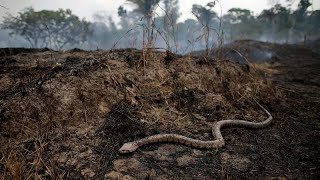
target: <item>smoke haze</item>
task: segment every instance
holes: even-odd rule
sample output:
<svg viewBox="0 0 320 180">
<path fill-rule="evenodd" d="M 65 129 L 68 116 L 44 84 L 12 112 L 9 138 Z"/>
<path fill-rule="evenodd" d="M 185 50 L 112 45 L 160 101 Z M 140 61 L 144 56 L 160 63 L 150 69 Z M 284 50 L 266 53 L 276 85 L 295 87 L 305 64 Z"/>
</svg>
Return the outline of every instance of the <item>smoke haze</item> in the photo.
<svg viewBox="0 0 320 180">
<path fill-rule="evenodd" d="M 272 12 L 279 13 L 279 16 L 274 17 L 268 16 L 268 11 L 263 14 L 264 10 L 272 10 L 276 3 L 282 1 L 275 1 L 261 0 L 254 3 L 250 0 L 236 1 L 237 0 L 220 1 L 222 4 L 216 3 L 214 7 L 207 6 L 208 1 L 197 2 L 189 0 L 179 1 L 174 8 L 177 17 L 172 24 L 168 23 L 170 18 L 165 16 L 165 6 L 162 1 L 155 8 L 155 13 L 152 33 L 154 33 L 155 46 L 183 54 L 208 47 L 213 48 L 217 46 L 219 38 L 223 37 L 224 44 L 239 39 L 252 39 L 282 43 L 299 42 L 307 39 L 319 38 L 319 32 L 312 29 L 303 28 L 307 25 L 298 25 L 297 21 L 292 18 L 297 10 L 299 1 L 293 1 L 293 4 L 281 3 L 285 9 L 278 9 L 274 8 Z M 90 28 L 94 31 L 87 41 L 73 46 L 66 46 L 66 48 L 72 48 L 76 47 L 90 50 L 99 48 L 103 49 L 118 48 L 127 48 L 129 47 L 142 48 L 143 41 L 143 32 L 146 26 L 146 22 L 142 20 L 144 16 L 135 10 L 138 6 L 124 0 L 115 1 L 101 0 L 84 1 L 68 0 L 43 1 L 43 0 L 8 0 L 0 2 L 0 4 L 10 9 L 1 8 L 0 13 L 0 21 L 9 13 L 15 16 L 25 8 L 32 6 L 37 12 L 44 9 L 55 10 L 60 8 L 65 9 L 71 9 L 73 14 L 85 19 L 90 22 Z M 10 30 L 2 29 L 0 32 L 0 47 L 30 47 L 27 41 L 22 37 L 18 35 L 9 36 Z M 204 41 L 206 33 L 204 29 L 203 19 L 205 19 L 205 13 L 213 14 L 208 25 L 210 28 L 208 43 Z M 308 17 L 312 14 L 311 9 L 315 13 L 320 7 L 320 1 L 314 1 L 312 6 L 308 7 Z M 119 17 L 118 8 L 122 6 L 126 13 Z M 223 14 L 222 27 L 220 27 L 220 19 L 221 15 L 220 10 Z M 198 18 L 192 11 L 196 10 L 199 9 Z M 239 8 L 231 12 L 227 11 L 233 8 Z M 195 3 L 199 6 L 193 9 Z M 215 33 L 219 29 L 224 30 L 217 33 Z M 284 24 L 290 20 L 291 24 Z M 314 13 L 317 19 L 319 15 Z M 312 21 L 317 22 L 318 19 Z"/>
</svg>

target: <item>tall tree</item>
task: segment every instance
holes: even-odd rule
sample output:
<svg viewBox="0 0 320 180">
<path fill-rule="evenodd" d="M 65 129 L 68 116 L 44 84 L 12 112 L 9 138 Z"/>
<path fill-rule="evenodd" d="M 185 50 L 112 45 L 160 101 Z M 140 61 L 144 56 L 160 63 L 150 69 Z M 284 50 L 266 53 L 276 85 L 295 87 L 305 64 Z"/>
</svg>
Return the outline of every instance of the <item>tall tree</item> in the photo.
<svg viewBox="0 0 320 180">
<path fill-rule="evenodd" d="M 163 2 L 164 4 L 164 8 L 165 14 L 163 18 L 163 27 L 167 41 L 167 49 L 170 50 L 171 48 L 170 43 L 170 39 L 173 39 L 174 47 L 175 45 L 175 52 L 179 51 L 178 50 L 177 37 L 177 26 L 176 28 L 177 21 L 180 15 L 179 11 L 178 0 L 165 0 Z"/>
<path fill-rule="evenodd" d="M 300 0 L 299 5 L 298 3 L 298 8 L 296 12 L 297 20 L 304 20 L 305 16 L 306 16 L 307 10 L 312 4 L 308 1 L 310 0 Z"/>
<path fill-rule="evenodd" d="M 153 32 L 151 31 L 152 25 L 152 19 L 154 11 L 154 10 L 156 6 L 160 1 L 161 0 L 126 0 L 136 5 L 138 7 L 133 11 L 135 11 L 142 14 L 145 18 L 147 23 L 146 32 L 147 30 L 147 39 L 149 42 L 153 38 L 151 33 Z"/>
<path fill-rule="evenodd" d="M 307 26 L 311 34 L 317 35 L 319 39 L 320 33 L 320 10 L 315 10 L 317 11 L 313 11 L 309 17 L 307 22 Z"/>
<path fill-rule="evenodd" d="M 237 34 L 237 37 L 240 38 L 244 38 L 253 37 L 258 30 L 259 29 L 256 25 L 256 20 L 251 11 L 247 9 L 235 8 L 233 8 L 229 10 L 227 16 L 230 22 L 228 22 L 232 25 L 228 27 L 232 28 L 229 30 L 231 31 L 230 34 Z"/>
<path fill-rule="evenodd" d="M 118 16 L 119 16 L 121 20 L 120 22 L 122 29 L 127 30 L 129 29 L 129 18 L 127 10 L 122 6 L 119 6 L 118 9 Z"/>
<path fill-rule="evenodd" d="M 231 15 L 233 23 L 237 23 L 242 22 L 240 23 L 245 23 L 251 20 L 254 17 L 251 14 L 250 10 L 246 9 L 237 8 L 233 8 L 229 10 L 228 9 L 228 13 Z"/>
<path fill-rule="evenodd" d="M 177 22 L 177 18 L 178 19 L 180 15 L 179 11 L 179 7 L 178 5 L 179 1 L 177 0 L 165 0 L 163 1 L 164 5 L 164 8 L 167 16 L 169 16 L 170 20 L 171 18 L 173 22 Z"/>
<path fill-rule="evenodd" d="M 41 47 L 48 46 L 51 41 L 56 49 L 61 49 L 67 45 L 75 45 L 86 40 L 88 35 L 91 33 L 88 22 L 84 20 L 80 20 L 77 16 L 72 14 L 71 10 L 67 9 L 67 10 L 60 9 L 57 11 L 41 10 L 43 11 L 36 11 L 32 8 L 27 8 L 26 11 L 20 13 L 16 16 L 9 15 L 5 17 L 2 24 L 2 28 L 11 30 L 11 34 L 19 35 L 28 41 L 32 47 Z"/>
<path fill-rule="evenodd" d="M 276 4 L 275 6 L 269 9 L 263 10 L 262 12 L 258 17 L 258 19 L 265 30 L 265 32 L 269 33 L 270 31 L 272 39 L 279 39 L 279 37 L 285 37 L 287 42 L 289 37 L 289 36 L 288 32 L 292 26 L 290 9 L 288 9 L 279 4 Z"/>
<path fill-rule="evenodd" d="M 295 19 L 293 28 L 297 31 L 303 34 L 304 40 L 305 42 L 307 38 L 307 32 L 305 27 L 307 22 L 306 20 L 308 15 L 307 13 L 307 9 L 312 5 L 309 1 L 310 0 L 300 0 L 299 5 L 298 3 L 298 8 L 294 13 Z"/>
<path fill-rule="evenodd" d="M 192 7 L 192 11 L 193 13 L 202 24 L 206 26 L 210 26 L 212 24 L 213 20 L 217 18 L 218 17 L 216 12 L 211 9 L 214 7 L 214 3 L 211 2 L 204 6 L 196 4 L 195 3 Z"/>
<path fill-rule="evenodd" d="M 211 29 L 213 29 L 212 25 L 214 22 L 214 20 L 218 18 L 217 14 L 214 10 L 213 12 L 213 8 L 215 5 L 215 1 L 211 2 L 210 2 L 205 6 L 203 6 L 195 4 L 192 7 L 192 13 L 196 16 L 197 20 L 201 23 L 204 28 L 204 36 L 206 51 L 206 57 L 209 57 L 210 52 L 209 47 L 209 43 L 210 33 Z"/>
</svg>

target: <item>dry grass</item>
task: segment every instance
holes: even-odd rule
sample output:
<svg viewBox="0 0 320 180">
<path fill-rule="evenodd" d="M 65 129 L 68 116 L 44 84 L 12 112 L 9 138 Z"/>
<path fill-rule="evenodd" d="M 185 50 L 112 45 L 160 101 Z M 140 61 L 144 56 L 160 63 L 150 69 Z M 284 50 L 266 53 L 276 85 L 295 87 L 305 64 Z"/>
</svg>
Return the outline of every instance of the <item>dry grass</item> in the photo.
<svg viewBox="0 0 320 180">
<path fill-rule="evenodd" d="M 23 167 L 21 162 L 19 162 L 17 155 L 16 156 L 15 152 L 10 152 L 8 156 L 5 161 L 6 172 L 7 172 L 9 176 L 10 176 L 14 179 L 24 179 L 24 172 Z M 3 176 L 3 180 L 6 175 L 5 173 Z"/>
<path fill-rule="evenodd" d="M 4 179 L 12 178 L 16 179 L 67 178 L 71 176 L 69 171 L 75 172 L 72 176 L 76 177 L 80 174 L 88 178 L 92 175 L 91 171 L 81 169 L 88 159 L 95 161 L 92 166 L 93 170 L 102 168 L 99 163 L 103 157 L 87 149 L 91 146 L 96 146 L 107 140 L 100 137 L 96 133 L 106 119 L 106 115 L 112 111 L 113 107 L 121 102 L 125 102 L 131 110 L 130 118 L 137 119 L 144 124 L 145 129 L 160 132 L 174 132 L 201 139 L 206 139 L 210 137 L 203 135 L 211 131 L 207 124 L 226 118 L 243 118 L 260 122 L 263 118 L 254 106 L 254 100 L 261 101 L 268 103 L 282 95 L 272 84 L 261 78 L 260 72 L 250 70 L 247 66 L 243 66 L 227 61 L 218 61 L 210 63 L 204 63 L 195 58 L 185 57 L 164 61 L 167 53 L 149 52 L 146 57 L 147 61 L 142 67 L 140 63 L 131 65 L 120 59 L 131 54 L 123 51 L 116 60 L 110 60 L 115 53 L 103 53 L 99 52 L 87 54 L 79 51 L 79 53 L 62 53 L 58 60 L 63 65 L 55 70 L 55 75 L 43 82 L 41 87 L 37 87 L 26 94 L 18 93 L 13 97 L 1 100 L 1 109 L 7 109 L 3 115 L 6 120 L 2 124 L 2 128 L 0 141 L 2 145 L 0 150 L 4 157 L 1 162 L 5 167 L 2 173 Z M 29 79 L 36 78 L 52 72 L 47 70 L 37 71 L 27 66 L 23 66 L 15 72 L 18 78 L 7 81 L 19 81 L 26 69 L 30 72 Z M 44 53 L 37 56 L 44 67 L 51 66 L 45 64 L 44 58 L 51 58 Z M 65 59 L 69 56 L 81 60 L 71 64 L 67 64 Z M 115 150 L 122 142 L 108 142 L 110 148 Z M 100 60 L 95 64 L 86 60 L 91 58 Z M 71 69 L 79 74 L 70 74 Z M 36 81 L 30 81 L 26 84 L 31 84 Z M 142 59 L 133 59 L 134 62 Z M 131 137 L 128 133 L 125 138 Z M 60 148 L 70 149 L 65 151 Z"/>
<path fill-rule="evenodd" d="M 276 74 L 277 74 L 280 72 L 274 68 L 273 67 L 279 66 L 279 63 L 274 63 L 272 64 L 265 62 L 261 63 L 256 63 L 251 65 L 259 72 L 261 72 L 267 74 L 269 76 Z"/>
</svg>

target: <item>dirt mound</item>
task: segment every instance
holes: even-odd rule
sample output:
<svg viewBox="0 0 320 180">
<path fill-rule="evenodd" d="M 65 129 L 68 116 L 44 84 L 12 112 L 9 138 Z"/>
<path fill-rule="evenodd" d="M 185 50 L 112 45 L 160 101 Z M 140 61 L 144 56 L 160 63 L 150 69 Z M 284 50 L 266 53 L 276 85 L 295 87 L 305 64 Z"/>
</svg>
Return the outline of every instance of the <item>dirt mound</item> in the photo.
<svg viewBox="0 0 320 180">
<path fill-rule="evenodd" d="M 258 63 L 265 62 L 271 62 L 278 59 L 276 52 L 276 48 L 280 46 L 277 44 L 252 40 L 238 40 L 231 43 L 227 44 L 220 48 L 212 49 L 210 51 L 210 58 L 215 59 L 227 59 L 234 62 L 242 64 Z M 206 51 L 198 51 L 190 53 L 193 55 L 199 56 L 201 57 L 204 53 Z"/>
<path fill-rule="evenodd" d="M 230 59 L 237 62 L 247 64 L 248 62 L 253 63 L 270 62 L 278 58 L 276 56 L 275 50 L 278 45 L 273 43 L 264 42 L 251 40 L 238 40 L 226 45 L 225 46 L 226 49 L 224 53 L 224 58 Z"/>
<path fill-rule="evenodd" d="M 19 54 L 24 53 L 24 54 L 27 53 L 32 53 L 41 52 L 50 51 L 50 49 L 46 48 L 39 49 L 35 48 L 1 48 L 0 51 L 0 56 L 10 56 Z"/>
<path fill-rule="evenodd" d="M 301 43 L 301 45 L 305 45 L 307 47 L 311 49 L 315 52 L 319 54 L 320 54 L 320 38 L 313 40 L 309 40 L 305 42 Z"/>
<path fill-rule="evenodd" d="M 88 52 L 84 51 L 56 52 L 41 52 L 11 55 L 5 57 L 15 59 L 13 63 L 0 63 L 0 98 L 0 139 L 1 149 L 0 174 L 5 178 L 70 178 L 74 179 L 89 178 L 99 179 L 104 178 L 161 178 L 166 179 L 172 177 L 186 179 L 220 177 L 224 178 L 237 177 L 249 178 L 247 171 L 251 171 L 250 177 L 276 176 L 290 172 L 299 172 L 293 177 L 308 177 L 308 172 L 298 164 L 292 164 L 291 157 L 296 152 L 292 147 L 301 145 L 294 145 L 287 139 L 289 131 L 283 131 L 283 112 L 291 112 L 285 105 L 286 94 L 271 82 L 272 71 L 266 66 L 255 66 L 241 65 L 227 60 L 206 62 L 199 58 L 171 56 L 169 59 L 166 52 L 147 52 L 134 49 Z M 255 122 L 263 121 L 265 117 L 264 112 L 255 105 L 255 100 L 261 103 L 270 110 L 276 119 L 275 124 L 267 129 L 254 131 L 241 129 L 229 129 L 223 130 L 227 144 L 222 150 L 198 150 L 178 145 L 152 145 L 141 148 L 132 155 L 119 156 L 118 149 L 123 143 L 159 133 L 175 133 L 202 140 L 213 139 L 210 127 L 213 123 L 222 119 L 243 119 Z M 305 161 L 309 168 L 314 168 L 313 162 Z M 303 153 L 303 157 L 313 158 L 314 154 L 309 156 Z M 290 157 L 284 158 L 288 153 Z M 303 141 L 298 138 L 298 143 Z M 301 128 L 295 130 L 300 132 Z"/>
</svg>

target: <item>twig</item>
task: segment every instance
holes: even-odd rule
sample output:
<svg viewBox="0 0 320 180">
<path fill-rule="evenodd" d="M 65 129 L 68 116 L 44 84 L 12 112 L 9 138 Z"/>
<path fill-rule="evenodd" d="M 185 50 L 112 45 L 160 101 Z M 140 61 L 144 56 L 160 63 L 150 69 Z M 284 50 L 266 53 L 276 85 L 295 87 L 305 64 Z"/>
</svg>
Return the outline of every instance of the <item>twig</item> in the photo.
<svg viewBox="0 0 320 180">
<path fill-rule="evenodd" d="M 256 72 L 256 68 L 253 66 L 252 65 L 246 57 L 244 56 L 238 51 L 232 48 L 231 49 L 241 56 L 241 57 L 245 59 L 246 63 L 247 62 L 250 67 L 252 67 Z"/>
<path fill-rule="evenodd" d="M 8 10 L 10 9 L 2 5 L 0 5 L 0 7 L 4 8 L 4 9 Z"/>
</svg>

